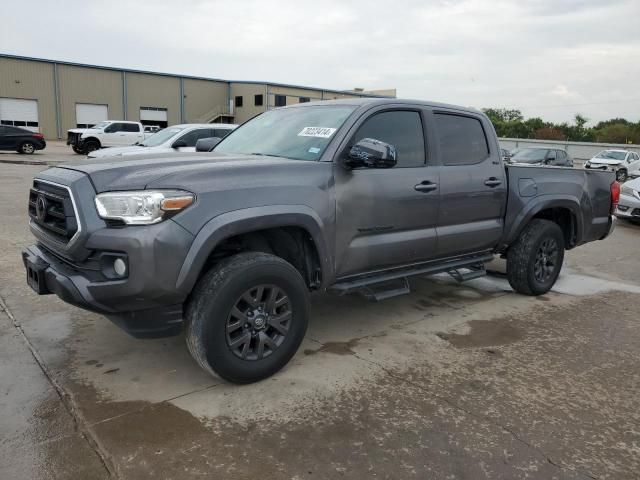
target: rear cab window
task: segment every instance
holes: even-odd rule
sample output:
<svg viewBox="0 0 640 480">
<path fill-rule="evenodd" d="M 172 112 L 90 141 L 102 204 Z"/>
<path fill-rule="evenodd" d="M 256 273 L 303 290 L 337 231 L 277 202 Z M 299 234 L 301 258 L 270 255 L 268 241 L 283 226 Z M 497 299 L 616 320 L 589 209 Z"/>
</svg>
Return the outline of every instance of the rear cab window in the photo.
<svg viewBox="0 0 640 480">
<path fill-rule="evenodd" d="M 490 156 L 490 151 L 482 122 L 476 117 L 446 112 L 438 112 L 434 114 L 436 129 L 436 136 L 441 159 L 443 165 L 453 166 L 470 165 L 481 163 Z"/>
</svg>

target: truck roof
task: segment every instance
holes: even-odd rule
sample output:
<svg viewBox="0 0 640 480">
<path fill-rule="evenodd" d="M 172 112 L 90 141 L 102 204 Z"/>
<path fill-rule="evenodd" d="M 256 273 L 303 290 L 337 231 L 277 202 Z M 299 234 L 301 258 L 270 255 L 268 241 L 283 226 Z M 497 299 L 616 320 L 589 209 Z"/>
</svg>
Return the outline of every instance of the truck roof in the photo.
<svg viewBox="0 0 640 480">
<path fill-rule="evenodd" d="M 321 101 L 309 102 L 287 106 L 282 108 L 303 108 L 307 106 L 320 105 L 349 105 L 360 106 L 397 105 L 417 105 L 448 109 L 477 114 L 483 114 L 481 111 L 475 108 L 424 100 L 403 99 L 391 98 L 354 98 L 352 99 L 326 100 Z"/>
</svg>

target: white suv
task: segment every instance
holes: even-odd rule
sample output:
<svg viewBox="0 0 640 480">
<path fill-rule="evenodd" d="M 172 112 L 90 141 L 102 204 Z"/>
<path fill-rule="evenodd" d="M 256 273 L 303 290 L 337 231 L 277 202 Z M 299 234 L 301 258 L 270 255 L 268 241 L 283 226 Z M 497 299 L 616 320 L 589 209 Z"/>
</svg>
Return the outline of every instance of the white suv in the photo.
<svg viewBox="0 0 640 480">
<path fill-rule="evenodd" d="M 230 133 L 238 125 L 230 124 L 184 124 L 168 127 L 152 135 L 143 141 L 135 145 L 121 148 L 112 148 L 90 152 L 88 158 L 98 158 L 117 155 L 124 156 L 152 153 L 162 153 L 179 151 L 182 152 L 195 152 L 195 146 L 197 141 L 203 138 L 217 137 L 222 138 Z"/>
<path fill-rule="evenodd" d="M 116 120 L 118 121 L 102 121 L 90 128 L 86 129 L 77 128 L 68 130 L 67 145 L 71 145 L 74 151 L 79 154 L 85 154 L 104 147 L 117 147 L 133 145 L 144 140 L 145 136 L 143 125 L 139 122 L 125 121 Z"/>
</svg>

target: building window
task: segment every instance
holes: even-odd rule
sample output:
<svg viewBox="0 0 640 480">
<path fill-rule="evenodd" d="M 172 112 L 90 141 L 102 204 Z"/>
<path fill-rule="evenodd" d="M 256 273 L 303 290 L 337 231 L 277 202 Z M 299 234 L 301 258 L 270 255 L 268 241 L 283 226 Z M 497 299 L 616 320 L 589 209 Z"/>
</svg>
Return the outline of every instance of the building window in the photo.
<svg viewBox="0 0 640 480">
<path fill-rule="evenodd" d="M 286 96 L 284 95 L 275 95 L 275 107 L 281 107 L 286 106 Z"/>
<path fill-rule="evenodd" d="M 256 94 L 254 97 L 254 102 L 255 106 L 263 106 L 263 94 Z"/>
<path fill-rule="evenodd" d="M 308 97 L 299 97 L 299 103 L 305 103 L 310 102 L 310 98 Z"/>
<path fill-rule="evenodd" d="M 238 108 L 243 106 L 243 97 L 241 96 L 236 96 L 235 99 L 235 107 Z"/>
</svg>

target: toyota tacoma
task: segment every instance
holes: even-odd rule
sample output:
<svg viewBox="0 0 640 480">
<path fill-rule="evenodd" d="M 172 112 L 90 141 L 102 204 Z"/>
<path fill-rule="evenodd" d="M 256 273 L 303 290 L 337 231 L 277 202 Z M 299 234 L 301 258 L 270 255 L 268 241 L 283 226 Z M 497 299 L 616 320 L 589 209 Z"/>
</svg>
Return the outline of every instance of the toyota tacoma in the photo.
<svg viewBox="0 0 640 480">
<path fill-rule="evenodd" d="M 204 369 L 235 383 L 248 383 L 273 375 L 293 357 L 305 334 L 309 315 L 308 294 L 313 291 L 362 292 L 377 300 L 409 291 L 407 278 L 445 272 L 462 281 L 485 274 L 485 264 L 498 255 L 506 257 L 508 281 L 515 291 L 531 296 L 547 293 L 559 275 L 566 250 L 607 237 L 613 229 L 619 188 L 613 173 L 556 167 L 504 166 L 494 128 L 484 113 L 471 109 L 428 102 L 387 99 L 356 99 L 302 104 L 268 111 L 247 122 L 218 143 L 211 153 L 174 153 L 98 159 L 56 166 L 37 174 L 29 194 L 30 228 L 38 242 L 22 252 L 28 283 L 39 295 L 54 294 L 70 304 L 104 315 L 135 337 L 168 336 L 184 331 L 189 352 Z"/>
</svg>

